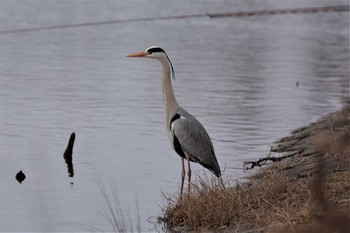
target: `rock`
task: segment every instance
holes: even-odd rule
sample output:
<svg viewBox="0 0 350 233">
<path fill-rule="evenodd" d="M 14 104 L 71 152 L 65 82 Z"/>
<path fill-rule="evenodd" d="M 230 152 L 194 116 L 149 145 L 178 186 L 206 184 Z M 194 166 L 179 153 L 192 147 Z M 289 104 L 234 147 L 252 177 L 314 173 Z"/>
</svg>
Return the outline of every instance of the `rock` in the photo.
<svg viewBox="0 0 350 233">
<path fill-rule="evenodd" d="M 25 180 L 26 176 L 25 175 L 22 171 L 21 169 L 16 175 L 15 177 L 18 182 L 21 183 Z"/>
</svg>

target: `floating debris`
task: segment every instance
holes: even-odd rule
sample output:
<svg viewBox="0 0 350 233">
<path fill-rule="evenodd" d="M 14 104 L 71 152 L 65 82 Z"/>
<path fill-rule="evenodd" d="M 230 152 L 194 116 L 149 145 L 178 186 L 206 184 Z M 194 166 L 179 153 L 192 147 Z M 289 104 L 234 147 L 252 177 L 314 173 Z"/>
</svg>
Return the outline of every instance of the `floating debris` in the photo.
<svg viewBox="0 0 350 233">
<path fill-rule="evenodd" d="M 68 172 L 68 176 L 71 177 L 75 176 L 74 175 L 73 163 L 72 162 L 73 158 L 72 158 L 74 142 L 75 142 L 75 133 L 73 132 L 70 137 L 67 147 L 63 155 L 65 161 L 67 165 Z"/>
<path fill-rule="evenodd" d="M 15 177 L 18 182 L 21 183 L 23 182 L 21 181 L 24 181 L 26 177 L 24 173 L 23 173 L 21 169 L 16 175 Z"/>
</svg>

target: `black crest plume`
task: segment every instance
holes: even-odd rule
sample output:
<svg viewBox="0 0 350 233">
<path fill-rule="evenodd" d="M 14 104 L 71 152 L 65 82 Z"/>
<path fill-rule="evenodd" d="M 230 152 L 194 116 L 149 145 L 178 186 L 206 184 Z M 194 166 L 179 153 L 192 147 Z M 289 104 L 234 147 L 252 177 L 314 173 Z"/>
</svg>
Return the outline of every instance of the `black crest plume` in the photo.
<svg viewBox="0 0 350 233">
<path fill-rule="evenodd" d="M 158 47 L 152 47 L 148 49 L 147 52 L 151 54 L 156 52 L 163 53 L 166 55 L 167 59 L 168 60 L 171 67 L 172 79 L 175 80 L 175 74 L 173 66 L 168 56 L 164 50 L 162 48 Z"/>
</svg>

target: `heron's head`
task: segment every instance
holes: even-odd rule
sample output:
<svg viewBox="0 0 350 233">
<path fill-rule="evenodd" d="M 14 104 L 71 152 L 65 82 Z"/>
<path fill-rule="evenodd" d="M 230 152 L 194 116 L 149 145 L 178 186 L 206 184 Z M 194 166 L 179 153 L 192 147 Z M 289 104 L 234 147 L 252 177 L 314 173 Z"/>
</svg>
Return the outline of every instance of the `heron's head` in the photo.
<svg viewBox="0 0 350 233">
<path fill-rule="evenodd" d="M 142 52 L 132 53 L 134 54 L 130 54 L 126 57 L 138 57 L 151 58 L 158 59 L 163 65 L 167 61 L 170 65 L 172 71 L 172 75 L 173 79 L 175 79 L 175 75 L 173 67 L 171 62 L 165 51 L 161 48 L 157 46 L 153 46 L 148 48 L 144 51 Z"/>
<path fill-rule="evenodd" d="M 169 60 L 164 50 L 161 48 L 157 46 L 153 46 L 148 48 L 143 52 L 141 52 L 130 54 L 126 57 L 141 57 L 150 58 L 154 58 L 159 60 L 163 58 L 167 58 L 167 60 Z"/>
</svg>

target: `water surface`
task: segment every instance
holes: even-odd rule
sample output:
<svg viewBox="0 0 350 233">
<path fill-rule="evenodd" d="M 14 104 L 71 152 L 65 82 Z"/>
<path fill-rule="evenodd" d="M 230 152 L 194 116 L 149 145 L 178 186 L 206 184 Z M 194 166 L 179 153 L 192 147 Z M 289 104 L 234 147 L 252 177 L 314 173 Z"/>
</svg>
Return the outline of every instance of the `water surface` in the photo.
<svg viewBox="0 0 350 233">
<path fill-rule="evenodd" d="M 143 50 L 152 45 L 158 45 L 166 50 L 175 68 L 176 78 L 173 86 L 179 103 L 201 121 L 211 136 L 220 166 L 225 169 L 224 176 L 228 178 L 238 178 L 244 174 L 242 164 L 244 160 L 266 156 L 272 142 L 290 131 L 340 107 L 340 97 L 349 95 L 349 12 L 329 12 L 310 14 L 291 14 L 213 19 L 206 17 L 132 22 L 4 33 L 4 31 L 72 24 L 175 15 L 183 15 L 258 9 L 349 4 L 345 1 L 272 1 L 191 1 L 60 1 L 0 1 L 0 125 L 1 165 L 0 231 L 84 231 L 85 227 L 95 227 L 102 231 L 111 231 L 111 227 L 102 213 L 106 207 L 98 183 L 104 181 L 108 189 L 110 181 L 116 185 L 120 201 L 130 214 L 130 221 L 136 223 L 136 202 L 138 202 L 142 231 L 155 231 L 154 226 L 146 220 L 151 217 L 151 223 L 161 212 L 159 206 L 163 202 L 161 192 L 178 193 L 180 178 L 180 159 L 171 149 L 164 128 L 164 117 L 160 83 L 161 65 L 155 60 L 125 58 L 127 54 Z M 73 158 L 75 174 L 73 178 L 68 177 L 66 165 L 62 156 L 70 135 L 74 130 L 76 137 Z M 28 176 L 21 185 L 14 178 L 20 169 Z M 210 174 L 197 164 L 192 164 L 194 174 Z"/>
</svg>

